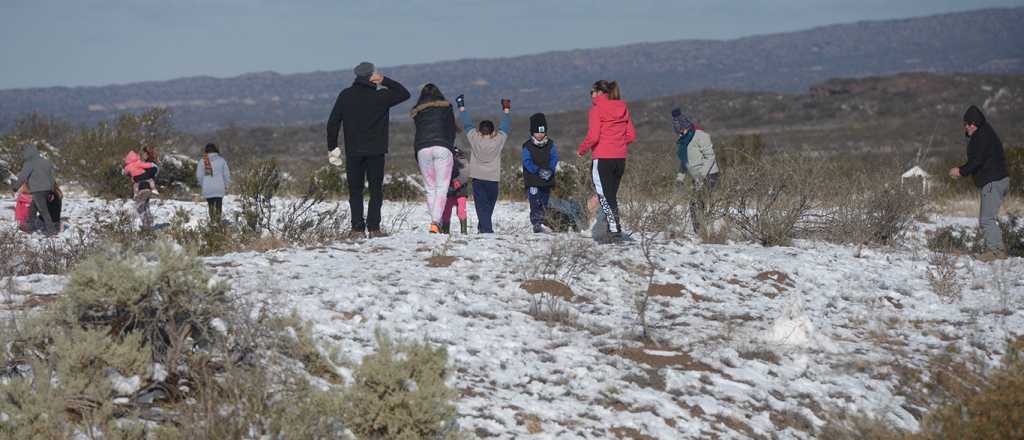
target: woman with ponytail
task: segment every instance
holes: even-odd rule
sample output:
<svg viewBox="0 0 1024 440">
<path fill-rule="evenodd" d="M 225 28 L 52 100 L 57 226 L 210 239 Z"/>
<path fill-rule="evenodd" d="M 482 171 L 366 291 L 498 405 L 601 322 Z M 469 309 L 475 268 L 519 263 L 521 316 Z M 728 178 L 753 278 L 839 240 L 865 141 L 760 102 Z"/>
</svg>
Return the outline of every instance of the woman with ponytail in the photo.
<svg viewBox="0 0 1024 440">
<path fill-rule="evenodd" d="M 196 175 L 197 180 L 202 190 L 202 196 L 208 201 L 208 211 L 211 225 L 220 225 L 222 217 L 222 201 L 230 182 L 230 172 L 226 161 L 220 156 L 218 147 L 211 142 L 205 146 L 202 160 L 197 164 Z"/>
<path fill-rule="evenodd" d="M 613 81 L 599 80 L 593 84 L 591 93 L 592 107 L 589 113 L 587 135 L 578 148 L 578 155 L 583 158 L 589 151 L 592 159 L 592 178 L 599 203 L 599 208 L 606 220 L 610 241 L 618 241 L 622 239 L 622 234 L 617 197 L 617 192 L 625 170 L 625 164 L 628 153 L 628 145 L 636 140 L 636 132 L 627 105 L 621 98 L 621 92 L 617 83 Z"/>
</svg>

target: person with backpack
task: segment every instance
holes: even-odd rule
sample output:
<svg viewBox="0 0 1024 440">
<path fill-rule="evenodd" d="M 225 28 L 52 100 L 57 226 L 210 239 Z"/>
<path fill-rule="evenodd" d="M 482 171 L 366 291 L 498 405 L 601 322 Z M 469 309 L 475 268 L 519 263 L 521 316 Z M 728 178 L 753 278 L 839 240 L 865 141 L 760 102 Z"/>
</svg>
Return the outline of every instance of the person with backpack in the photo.
<svg viewBox="0 0 1024 440">
<path fill-rule="evenodd" d="M 677 136 L 676 147 L 676 154 L 680 164 L 680 170 L 676 180 L 684 183 L 686 174 L 692 179 L 693 192 L 689 206 L 694 233 L 699 235 L 705 217 L 706 201 L 717 184 L 719 176 L 719 169 L 711 138 L 701 127 L 694 123 L 677 108 L 671 111 L 672 122 L 674 132 Z"/>
<path fill-rule="evenodd" d="M 32 205 L 42 218 L 44 223 L 44 233 L 48 236 L 56 236 L 59 232 L 59 227 L 52 217 L 49 208 L 50 199 L 56 186 L 52 163 L 41 155 L 37 147 L 32 144 L 26 144 L 21 148 L 24 161 L 22 169 L 17 176 L 12 189 L 16 192 L 21 191 L 23 184 L 26 190 L 32 195 Z"/>
<path fill-rule="evenodd" d="M 534 233 L 543 233 L 543 225 L 549 202 L 551 190 L 555 185 L 555 176 L 559 159 L 557 147 L 553 141 L 547 136 L 548 130 L 546 116 L 542 113 L 536 113 L 530 116 L 531 137 L 523 144 L 521 157 L 522 161 L 524 181 L 530 206 L 530 219 Z"/>
<path fill-rule="evenodd" d="M 972 176 L 976 186 L 980 191 L 979 225 L 983 232 L 986 250 L 977 259 L 987 262 L 1008 257 L 997 218 L 1003 200 L 1009 189 L 1009 172 L 1002 143 L 999 137 L 980 109 L 972 104 L 966 111 L 963 118 L 966 136 L 969 140 L 967 147 L 967 163 L 959 167 L 950 168 L 949 175 L 954 178 Z"/>
<path fill-rule="evenodd" d="M 339 93 L 327 123 L 327 145 L 329 162 L 336 166 L 345 166 L 349 193 L 351 224 L 350 238 L 377 237 L 386 235 L 380 229 L 385 158 L 388 151 L 389 109 L 411 98 L 410 92 L 401 84 L 381 74 L 372 63 L 364 62 L 355 67 L 354 72 L 356 77 L 352 85 Z M 369 187 L 370 197 L 367 214 L 364 218 L 363 193 L 367 183 Z M 344 127 L 344 158 L 338 146 L 338 137 L 340 129 Z"/>
<path fill-rule="evenodd" d="M 600 208 L 607 221 L 610 241 L 619 241 L 623 239 L 617 196 L 618 189 L 625 170 L 629 144 L 636 140 L 636 132 L 627 105 L 622 99 L 620 89 L 616 81 L 599 80 L 592 85 L 591 95 L 592 103 L 588 118 L 588 131 L 577 152 L 580 158 L 590 152 L 592 160 L 592 179 L 600 204 Z"/>
<path fill-rule="evenodd" d="M 492 215 L 499 196 L 499 184 L 501 175 L 501 154 L 510 133 L 511 116 L 510 115 L 511 103 L 509 99 L 501 99 L 502 114 L 499 128 L 495 131 L 494 122 L 484 119 L 477 127 L 466 110 L 464 96 L 460 95 L 456 99 L 462 125 L 470 145 L 469 175 L 472 180 L 472 189 L 479 233 L 493 233 Z"/>
<path fill-rule="evenodd" d="M 220 155 L 218 146 L 210 142 L 204 148 L 204 154 L 201 160 L 197 163 L 196 172 L 196 178 L 201 188 L 202 197 L 207 200 L 210 226 L 222 224 L 223 198 L 230 183 L 230 171 L 226 160 Z"/>
<path fill-rule="evenodd" d="M 416 159 L 423 176 L 426 192 L 428 210 L 431 218 L 429 233 L 441 233 L 442 216 L 447 199 L 447 195 L 452 173 L 454 158 L 453 152 L 455 139 L 458 129 L 456 125 L 453 108 L 436 85 L 430 83 L 422 87 L 420 96 L 415 107 L 411 110 L 410 115 L 415 124 L 414 149 Z"/>
</svg>

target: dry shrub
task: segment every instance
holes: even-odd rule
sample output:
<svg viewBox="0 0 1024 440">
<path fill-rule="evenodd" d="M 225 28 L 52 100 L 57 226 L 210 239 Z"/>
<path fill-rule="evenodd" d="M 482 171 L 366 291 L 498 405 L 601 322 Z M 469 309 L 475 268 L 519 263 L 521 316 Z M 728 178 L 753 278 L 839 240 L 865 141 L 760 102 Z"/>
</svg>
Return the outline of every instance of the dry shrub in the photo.
<svg viewBox="0 0 1024 440">
<path fill-rule="evenodd" d="M 754 241 L 764 246 L 776 246 L 787 245 L 800 234 L 804 232 L 805 223 L 820 204 L 821 188 L 817 183 L 823 171 L 818 163 L 794 154 L 778 153 L 761 160 L 723 172 L 720 178 L 719 189 L 728 200 L 727 215 L 731 223 L 745 239 Z"/>
<path fill-rule="evenodd" d="M 433 348 L 427 342 L 419 343 L 394 342 L 379 329 L 376 334 L 377 352 L 366 356 L 359 367 L 354 370 L 354 384 L 346 390 L 345 419 L 348 428 L 360 438 L 419 439 L 423 438 L 444 439 L 457 437 L 458 429 L 455 423 L 456 410 L 452 402 L 458 393 L 445 383 L 449 372 L 447 365 L 447 352 L 443 347 Z"/>
<path fill-rule="evenodd" d="M 930 233 L 927 242 L 927 247 L 931 250 L 937 252 L 949 252 L 963 254 L 978 254 L 985 250 L 983 231 L 977 228 L 968 228 L 957 226 L 946 226 Z M 1010 256 L 1019 257 L 1024 257 L 1024 220 L 1016 213 L 1012 213 L 1007 217 L 998 220 L 1006 251 Z"/>
<path fill-rule="evenodd" d="M 927 277 L 930 285 L 934 293 L 939 296 L 942 301 L 946 303 L 953 303 L 959 301 L 962 291 L 963 286 L 958 277 L 956 270 L 957 257 L 946 253 L 935 252 L 928 261 L 932 267 L 927 270 Z"/>
<path fill-rule="evenodd" d="M 570 285 L 585 271 L 591 268 L 597 263 L 599 255 L 592 240 L 577 238 L 566 235 L 558 235 L 551 240 L 547 248 L 539 250 L 536 254 L 530 256 L 523 264 L 521 271 L 523 279 L 534 279 L 557 280 Z"/>
<path fill-rule="evenodd" d="M 0 229 L 0 255 L 4 255 L 0 262 L 0 277 L 28 275 L 37 273 L 50 274 L 61 274 L 65 273 L 81 260 L 95 250 L 95 243 L 82 234 L 77 234 L 70 237 L 60 238 L 53 238 L 35 241 L 28 235 L 16 229 Z"/>
<path fill-rule="evenodd" d="M 571 307 L 567 304 L 559 296 L 543 293 L 531 296 L 528 314 L 535 319 L 555 325 L 560 324 L 575 328 L 578 324 L 578 317 Z"/>
<path fill-rule="evenodd" d="M 280 190 L 283 182 L 283 174 L 276 161 L 271 160 L 257 162 L 253 164 L 241 174 L 237 184 L 239 196 L 238 200 L 241 208 L 241 218 L 247 228 L 256 233 L 271 229 L 273 218 L 273 200 Z"/>
<path fill-rule="evenodd" d="M 927 201 L 925 197 L 909 188 L 895 184 L 899 178 L 899 174 L 857 169 L 834 169 L 829 180 L 831 198 L 825 202 L 825 207 L 816 217 L 817 228 L 816 235 L 834 243 L 892 245 L 901 240 L 914 224 L 916 218 L 924 212 Z"/>
<path fill-rule="evenodd" d="M 275 235 L 287 242 L 295 244 L 304 245 L 330 242 L 342 238 L 343 233 L 347 230 L 346 224 L 348 220 L 347 211 L 338 203 L 328 210 L 319 209 L 327 197 L 326 189 L 312 182 L 304 195 L 286 204 L 276 222 Z"/>
</svg>

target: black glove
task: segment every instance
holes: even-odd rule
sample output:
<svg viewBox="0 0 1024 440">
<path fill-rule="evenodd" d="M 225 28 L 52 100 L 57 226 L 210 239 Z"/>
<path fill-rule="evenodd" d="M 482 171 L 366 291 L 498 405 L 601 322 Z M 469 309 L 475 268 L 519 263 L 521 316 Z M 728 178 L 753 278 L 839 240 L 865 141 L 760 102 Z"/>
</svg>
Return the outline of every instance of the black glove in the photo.
<svg viewBox="0 0 1024 440">
<path fill-rule="evenodd" d="M 457 107 L 462 108 L 466 107 L 465 106 L 465 101 L 464 96 L 465 95 L 461 94 L 456 97 L 456 101 Z"/>
</svg>

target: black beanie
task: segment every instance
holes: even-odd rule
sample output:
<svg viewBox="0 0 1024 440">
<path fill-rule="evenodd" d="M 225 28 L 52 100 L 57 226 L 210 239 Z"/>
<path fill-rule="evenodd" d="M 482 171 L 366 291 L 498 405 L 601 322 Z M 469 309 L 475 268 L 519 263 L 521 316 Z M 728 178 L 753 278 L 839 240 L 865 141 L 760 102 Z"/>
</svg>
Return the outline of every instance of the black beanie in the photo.
<svg viewBox="0 0 1024 440">
<path fill-rule="evenodd" d="M 982 126 L 986 123 L 986 119 L 984 115 L 980 109 L 977 106 L 973 105 L 968 108 L 963 117 L 963 121 L 966 123 L 972 124 L 976 126 Z"/>
<path fill-rule="evenodd" d="M 530 133 L 533 134 L 538 133 L 542 133 L 547 134 L 547 124 L 545 115 L 542 113 L 536 113 L 530 116 Z"/>
</svg>

